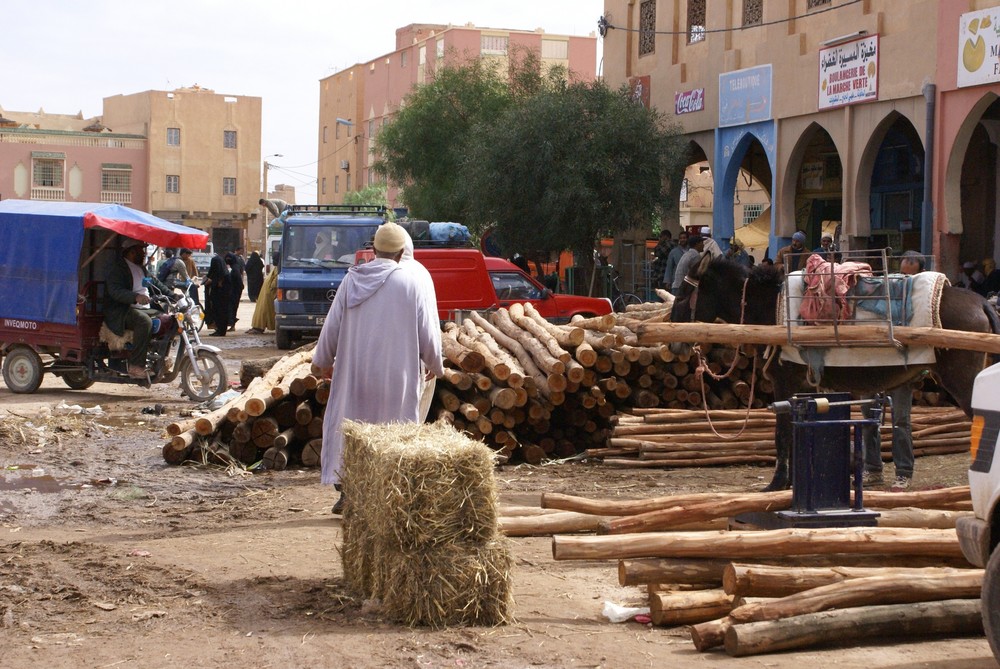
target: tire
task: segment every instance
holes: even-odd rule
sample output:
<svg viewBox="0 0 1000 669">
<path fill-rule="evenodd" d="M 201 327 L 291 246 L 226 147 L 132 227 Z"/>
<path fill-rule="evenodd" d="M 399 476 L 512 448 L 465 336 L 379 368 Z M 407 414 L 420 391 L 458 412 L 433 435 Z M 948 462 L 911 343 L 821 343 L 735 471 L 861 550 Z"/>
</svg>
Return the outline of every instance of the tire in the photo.
<svg viewBox="0 0 1000 669">
<path fill-rule="evenodd" d="M 200 377 L 198 372 L 191 364 L 187 358 L 183 359 L 180 375 L 180 381 L 183 392 L 193 401 L 204 402 L 213 398 L 225 390 L 228 384 L 227 372 L 221 358 L 216 353 L 209 351 L 200 351 L 195 353 L 196 365 L 204 374 Z"/>
<path fill-rule="evenodd" d="M 8 350 L 4 355 L 2 372 L 5 384 L 12 392 L 20 394 L 30 394 L 35 392 L 41 384 L 43 375 L 43 366 L 40 356 L 30 347 L 22 345 L 17 345 Z"/>
<path fill-rule="evenodd" d="M 279 328 L 275 332 L 275 342 L 278 349 L 283 350 L 290 350 L 292 347 L 292 337 L 290 331 Z"/>
<path fill-rule="evenodd" d="M 984 630 L 994 657 L 1000 660 L 1000 547 L 996 547 L 993 552 L 986 566 L 982 589 L 982 617 Z"/>
<path fill-rule="evenodd" d="M 70 389 L 77 390 L 85 390 L 92 386 L 95 382 L 84 368 L 76 372 L 68 372 L 61 375 L 64 382 Z"/>
<path fill-rule="evenodd" d="M 635 305 L 642 304 L 643 300 L 637 295 L 630 293 L 621 293 L 613 302 L 613 307 L 615 311 L 620 312 L 626 311 L 626 307 L 630 305 Z"/>
</svg>

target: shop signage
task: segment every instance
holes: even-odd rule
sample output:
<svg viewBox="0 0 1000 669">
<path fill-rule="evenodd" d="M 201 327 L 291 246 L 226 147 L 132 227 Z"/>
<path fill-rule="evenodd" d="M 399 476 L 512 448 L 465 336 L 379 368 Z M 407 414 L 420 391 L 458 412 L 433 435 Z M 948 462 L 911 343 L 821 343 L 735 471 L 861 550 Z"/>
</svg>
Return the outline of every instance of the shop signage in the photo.
<svg viewBox="0 0 1000 669">
<path fill-rule="evenodd" d="M 704 110 L 704 88 L 697 89 L 675 93 L 675 114 L 678 115 Z"/>
<path fill-rule="evenodd" d="M 742 70 L 719 74 L 719 127 L 741 125 L 768 120 L 771 116 L 772 66 L 768 64 Z"/>
<path fill-rule="evenodd" d="M 819 99 L 818 108 L 823 109 L 877 100 L 878 96 L 878 63 L 879 35 L 860 38 L 824 49 L 819 51 Z"/>
<path fill-rule="evenodd" d="M 1000 81 L 1000 6 L 969 13 L 961 15 L 958 34 L 957 80 L 958 87 L 973 86 Z"/>
</svg>

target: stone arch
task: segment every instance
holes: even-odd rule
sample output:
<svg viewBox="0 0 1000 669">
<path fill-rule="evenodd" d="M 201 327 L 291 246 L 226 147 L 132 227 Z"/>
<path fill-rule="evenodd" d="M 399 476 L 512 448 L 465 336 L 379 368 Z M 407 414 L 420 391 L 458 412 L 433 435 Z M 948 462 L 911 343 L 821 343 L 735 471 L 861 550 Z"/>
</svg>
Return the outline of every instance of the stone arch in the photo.
<svg viewBox="0 0 1000 669">
<path fill-rule="evenodd" d="M 780 231 L 780 236 L 787 238 L 797 229 L 801 229 L 807 233 L 807 243 L 810 248 L 818 245 L 822 232 L 812 219 L 814 215 L 821 220 L 843 220 L 843 179 L 844 167 L 841 148 L 827 128 L 820 123 L 814 122 L 804 128 L 791 151 L 782 180 L 781 200 L 777 205 L 780 211 L 779 220 L 787 222 Z M 823 185 L 819 188 L 803 189 L 817 181 Z M 810 176 L 802 173 L 807 167 L 816 174 Z M 813 211 L 816 201 L 823 203 L 822 212 L 818 207 Z M 815 167 L 816 163 L 822 163 L 822 170 Z M 804 196 L 803 190 L 809 190 L 808 196 Z M 848 232 L 843 230 L 842 235 Z"/>
<path fill-rule="evenodd" d="M 952 234 L 961 234 L 964 229 L 961 201 L 961 185 L 962 171 L 971 139 L 985 112 L 1000 99 L 996 93 L 987 92 L 970 110 L 957 132 L 947 160 L 943 182 L 943 198 L 947 216 L 942 225 L 937 226 L 940 232 Z"/>
</svg>

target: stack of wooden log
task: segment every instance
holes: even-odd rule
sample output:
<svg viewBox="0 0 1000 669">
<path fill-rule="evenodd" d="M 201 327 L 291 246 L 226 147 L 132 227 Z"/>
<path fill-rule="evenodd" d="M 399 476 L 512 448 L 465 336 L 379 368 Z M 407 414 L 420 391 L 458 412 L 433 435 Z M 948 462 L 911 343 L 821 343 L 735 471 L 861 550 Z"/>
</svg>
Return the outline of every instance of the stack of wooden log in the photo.
<svg viewBox="0 0 1000 669">
<path fill-rule="evenodd" d="M 741 464 L 773 464 L 775 457 L 774 435 L 775 415 L 769 410 L 702 411 L 636 408 L 631 414 L 618 417 L 605 447 L 591 448 L 586 451 L 588 456 L 604 458 L 605 465 L 629 467 L 671 467 Z M 962 411 L 952 407 L 914 407 L 910 415 L 915 457 L 965 452 L 969 446 L 971 422 Z M 891 462 L 892 430 L 891 409 L 887 414 L 880 431 L 883 461 Z M 855 420 L 863 417 L 857 407 L 852 415 Z"/>
<path fill-rule="evenodd" d="M 864 492 L 867 507 L 880 511 L 879 527 L 758 530 L 699 529 L 716 527 L 736 513 L 787 509 L 791 502 L 791 492 L 738 494 L 704 493 L 632 501 L 596 500 L 546 493 L 541 502 L 545 510 L 502 509 L 501 527 L 510 536 L 546 535 L 561 532 L 604 532 L 606 536 L 553 535 L 553 557 L 558 560 L 617 560 L 620 585 L 641 587 L 649 603 L 653 624 L 667 626 L 688 625 L 695 646 L 700 652 L 721 646 L 732 656 L 749 655 L 840 641 L 850 629 L 850 638 L 981 633 L 978 601 L 984 572 L 969 568 L 961 554 L 954 529 L 955 518 L 972 513 L 968 487 L 904 493 Z"/>
<path fill-rule="evenodd" d="M 283 469 L 293 462 L 316 467 L 320 461 L 323 414 L 330 392 L 328 383 L 311 374 L 312 349 L 306 347 L 280 359 L 261 376 L 252 379 L 241 394 L 208 414 L 185 421 L 168 424 L 167 431 L 171 438 L 164 446 L 162 452 L 166 463 L 177 464 L 187 461 L 210 460 L 224 465 L 233 461 L 248 465 L 260 462 L 268 469 Z"/>
<path fill-rule="evenodd" d="M 673 353 L 667 345 L 639 346 L 636 331 L 642 323 L 669 319 L 669 306 L 663 303 L 634 304 L 627 312 L 588 319 L 575 318 L 570 324 L 559 326 L 546 322 L 529 303 L 498 310 L 487 317 L 474 313 L 460 325 L 447 324 L 442 338 L 447 365 L 445 378 L 439 381 L 430 419 L 442 419 L 514 459 L 536 464 L 546 457 L 571 457 L 588 448 L 603 447 L 610 433 L 611 417 L 637 407 L 698 408 L 706 401 L 713 408 L 764 407 L 772 390 L 767 379 L 753 379 L 755 349 L 708 345 L 700 351 L 702 357 Z M 697 360 L 704 360 L 705 368 L 719 374 L 731 368 L 735 371 L 721 382 L 697 373 Z"/>
</svg>

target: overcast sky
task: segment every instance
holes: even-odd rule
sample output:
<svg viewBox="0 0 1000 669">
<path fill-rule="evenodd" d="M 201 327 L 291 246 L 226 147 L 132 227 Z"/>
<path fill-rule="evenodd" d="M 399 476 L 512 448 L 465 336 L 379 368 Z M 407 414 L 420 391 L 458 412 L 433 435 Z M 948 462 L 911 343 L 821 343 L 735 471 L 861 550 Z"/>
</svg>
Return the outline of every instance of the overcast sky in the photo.
<svg viewBox="0 0 1000 669">
<path fill-rule="evenodd" d="M 395 29 L 412 23 L 473 24 L 483 27 L 535 30 L 539 27 L 552 34 L 595 35 L 597 22 L 603 11 L 603 0 L 371 0 L 345 4 L 334 0 L 86 0 L 36 0 L 32 2 L 4 1 L 1 13 L 5 27 L 0 43 L 0 107 L 12 111 L 38 111 L 95 116 L 101 114 L 103 97 L 152 90 L 168 90 L 197 84 L 221 94 L 257 96 L 263 99 L 262 157 L 279 153 L 284 157 L 267 159 L 276 167 L 269 173 L 269 186 L 284 182 L 296 187 L 299 203 L 315 203 L 319 80 L 356 63 L 368 61 L 395 49 Z"/>
</svg>

